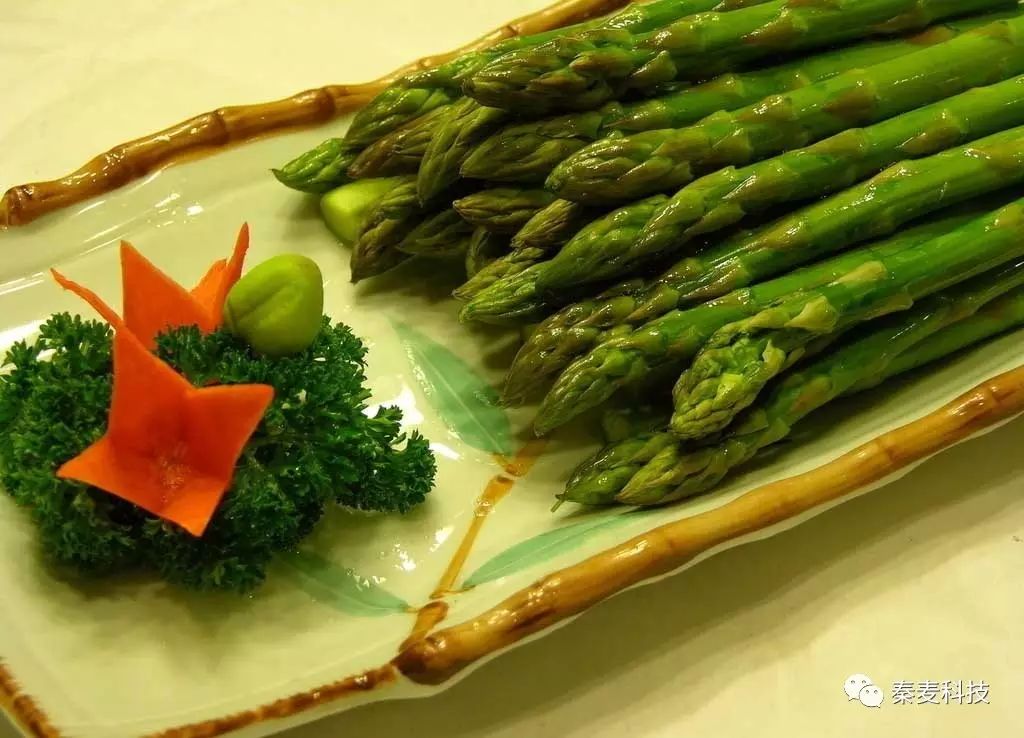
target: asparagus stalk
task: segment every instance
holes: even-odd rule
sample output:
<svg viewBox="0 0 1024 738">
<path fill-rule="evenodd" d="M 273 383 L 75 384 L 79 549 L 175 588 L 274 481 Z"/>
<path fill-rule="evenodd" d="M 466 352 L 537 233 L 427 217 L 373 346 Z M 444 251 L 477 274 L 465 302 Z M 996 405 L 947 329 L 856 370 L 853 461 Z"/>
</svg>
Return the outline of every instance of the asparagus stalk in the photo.
<svg viewBox="0 0 1024 738">
<path fill-rule="evenodd" d="M 348 175 L 355 179 L 370 178 L 400 174 L 417 174 L 423 156 L 440 119 L 444 116 L 447 107 L 439 107 L 382 137 L 361 151 L 348 168 Z"/>
<path fill-rule="evenodd" d="M 470 150 L 480 141 L 508 120 L 509 115 L 505 111 L 483 106 L 469 98 L 464 98 L 449 106 L 433 134 L 424 154 L 419 171 L 418 190 L 421 201 L 428 202 L 461 177 L 460 171 L 463 163 Z"/>
<path fill-rule="evenodd" d="M 893 377 L 911 372 L 988 339 L 1024 325 L 1024 289 L 1017 288 L 982 308 L 979 312 L 925 339 L 912 350 L 899 355 L 882 371 L 872 376 L 866 376 L 847 391 L 844 396 L 850 395 L 869 390 Z"/>
<path fill-rule="evenodd" d="M 461 55 L 434 68 L 408 75 L 387 88 L 357 114 L 346 136 L 346 141 L 358 148 L 364 147 L 426 113 L 455 101 L 462 96 L 462 81 L 504 54 L 542 44 L 562 35 L 602 28 L 644 31 L 658 28 L 682 17 L 715 7 L 721 0 L 654 0 L 647 3 L 639 3 L 607 18 L 599 18 L 574 25 L 537 34 L 510 38 L 491 47 Z"/>
<path fill-rule="evenodd" d="M 520 319 L 526 315 L 535 316 L 552 304 L 552 296 L 544 292 L 540 285 L 552 261 L 542 261 L 510 278 L 503 279 L 480 291 L 463 309 L 461 316 L 463 320 L 473 320 L 503 324 Z M 611 243 L 631 242 L 635 240 L 640 229 L 667 200 L 666 196 L 655 196 L 639 203 L 628 209 L 623 209 L 609 217 L 600 219 L 585 227 L 574 240 L 582 238 Z"/>
<path fill-rule="evenodd" d="M 419 192 L 421 201 L 427 202 L 459 178 L 461 168 L 469 153 L 476 145 L 513 117 L 504 110 L 484 106 L 468 97 L 448 106 L 448 111 L 439 125 L 424 156 L 419 172 Z M 671 15 L 651 16 L 640 22 L 623 24 L 621 16 L 613 26 L 621 28 L 630 27 L 636 30 L 654 27 L 651 23 L 677 18 L 678 12 Z M 690 0 L 676 4 L 679 11 L 697 12 L 708 9 L 716 4 L 718 0 Z"/>
<path fill-rule="evenodd" d="M 513 247 L 518 249 L 533 248 L 545 251 L 553 251 L 564 245 L 587 223 L 597 218 L 601 211 L 597 210 L 569 201 L 556 199 L 530 219 L 513 238 Z"/>
<path fill-rule="evenodd" d="M 482 190 L 455 201 L 454 206 L 462 218 L 472 224 L 496 233 L 514 234 L 526 225 L 535 215 L 553 202 L 556 198 L 546 190 L 505 188 L 495 188 Z"/>
<path fill-rule="evenodd" d="M 625 504 L 644 505 L 659 504 L 699 494 L 713 488 L 733 469 L 750 461 L 760 450 L 787 437 L 796 423 L 836 398 L 855 393 L 963 346 L 964 335 L 976 338 L 991 330 L 992 321 L 988 313 L 951 332 L 951 328 L 965 322 L 989 304 L 1001 311 L 1007 306 L 1019 305 L 1024 297 L 1024 262 L 1018 260 L 922 301 L 913 309 L 874 323 L 837 349 L 785 377 L 769 394 L 746 412 L 727 436 L 699 449 L 688 451 L 679 443 L 668 444 L 625 485 L 615 499 Z"/>
<path fill-rule="evenodd" d="M 680 20 L 656 32 L 642 33 L 626 30 L 568 34 L 537 46 L 505 54 L 472 74 L 463 82 L 466 93 L 485 105 L 536 116 L 553 111 L 590 110 L 627 92 L 646 93 L 675 79 L 697 79 L 782 52 L 821 48 L 876 33 L 898 32 L 925 26 L 933 21 L 1008 6 L 996 0 L 837 0 L 793 3 L 788 0 L 777 0 L 727 13 L 707 13 Z"/>
<path fill-rule="evenodd" d="M 358 155 L 358 150 L 341 139 L 330 138 L 313 149 L 302 154 L 279 169 L 272 170 L 275 177 L 286 186 L 300 191 L 312 193 L 323 193 L 349 182 L 348 168 Z"/>
<path fill-rule="evenodd" d="M 519 250 L 509 256 L 510 268 L 505 275 L 480 289 L 476 289 L 460 312 L 460 320 L 467 322 L 476 321 L 501 325 L 527 322 L 536 319 L 547 303 L 536 289 L 537 276 L 543 268 L 545 261 L 531 261 L 528 257 L 538 250 L 533 249 L 525 251 Z M 461 292 L 460 297 L 467 295 Z"/>
<path fill-rule="evenodd" d="M 741 165 L 805 145 L 855 126 L 873 123 L 978 86 L 992 83 L 1024 72 L 1024 16 L 978 28 L 945 42 L 893 60 L 862 69 L 857 69 L 731 112 L 723 112 L 687 128 L 650 131 L 628 136 L 613 136 L 588 146 L 559 165 L 547 180 L 547 187 L 564 198 L 591 204 L 614 204 L 681 187 L 700 175 L 728 165 Z"/>
<path fill-rule="evenodd" d="M 420 221 L 396 246 L 399 251 L 411 255 L 431 257 L 445 257 L 464 253 L 474 230 L 473 226 L 461 218 L 454 208 L 450 207 L 427 216 Z"/>
<path fill-rule="evenodd" d="M 966 141 L 1024 124 L 1024 75 L 989 86 L 977 88 L 865 128 L 853 128 L 804 149 L 800 149 L 739 169 L 728 167 L 696 181 L 683 188 L 651 217 L 634 240 L 606 241 L 587 237 L 586 229 L 568 243 L 552 260 L 539 282 L 543 291 L 599 280 L 630 272 L 649 259 L 676 252 L 692 239 L 736 223 L 751 213 L 785 203 L 809 200 L 849 186 L 903 159 L 925 156 Z M 630 204 L 607 218 L 621 217 L 644 207 Z"/>
<path fill-rule="evenodd" d="M 908 314 L 897 314 L 862 333 L 830 354 L 783 380 L 772 396 L 748 411 L 738 430 L 699 449 L 690 448 L 669 432 L 647 431 L 614 441 L 576 469 L 560 499 L 588 505 L 625 504 L 661 504 L 684 484 L 690 489 L 684 495 L 695 494 L 697 486 L 711 488 L 714 471 L 725 473 L 749 460 L 774 437 L 773 443 L 787 435 L 796 421 L 833 399 L 856 394 L 1024 324 L 1024 288 L 1017 286 L 986 304 L 970 299 L 949 309 L 945 302 L 936 302 L 938 321 L 926 314 L 926 305 Z M 965 317 L 933 331 L 938 322 L 967 313 Z M 889 350 L 895 342 L 904 350 L 898 354 Z M 907 336 L 918 339 L 907 349 Z"/>
<path fill-rule="evenodd" d="M 893 238 L 835 256 L 823 262 L 787 274 L 788 269 L 800 263 L 795 259 L 778 269 L 765 268 L 771 261 L 751 262 L 748 270 L 737 252 L 738 261 L 731 264 L 713 249 L 711 265 L 725 264 L 725 270 L 709 282 L 715 289 L 694 288 L 698 259 L 687 259 L 677 264 L 662 296 L 656 295 L 661 286 L 656 286 L 652 301 L 665 306 L 674 296 L 678 306 L 711 298 L 710 302 L 687 309 L 675 309 L 628 332 L 612 329 L 614 334 L 568 366 L 548 393 L 534 422 L 537 433 L 547 433 L 579 414 L 604 402 L 621 388 L 642 383 L 655 372 L 681 372 L 707 340 L 721 327 L 756 313 L 790 294 L 818 287 L 859 269 L 862 265 L 920 245 L 970 220 L 959 213 L 949 216 L 958 220 L 940 219 L 904 230 Z M 871 238 L 870 232 L 855 236 L 838 225 L 826 237 L 847 233 L 842 243 L 821 242 L 822 252 L 840 249 L 852 241 Z M 882 205 L 875 213 L 878 231 L 887 229 L 880 218 L 886 217 L 890 230 L 899 227 Z M 747 288 L 742 287 L 782 271 L 782 276 Z M 783 219 L 801 232 L 800 218 Z M 805 262 L 817 255 L 805 250 Z M 861 202 L 872 202 L 870 190 Z M 942 192 L 941 183 L 935 191 Z"/>
<path fill-rule="evenodd" d="M 484 228 L 478 227 L 473 233 L 472 237 L 467 247 L 465 263 L 467 278 L 471 279 L 501 256 L 508 253 L 510 249 L 510 245 L 508 237 L 490 231 Z"/>
<path fill-rule="evenodd" d="M 366 225 L 353 246 L 350 262 L 351 280 L 355 282 L 384 273 L 406 260 L 409 255 L 398 250 L 398 246 L 422 219 L 423 212 L 417 199 L 415 177 L 409 176 L 397 182 L 376 205 L 369 215 Z"/>
<path fill-rule="evenodd" d="M 869 66 L 912 53 L 925 47 L 950 40 L 965 31 L 999 19 L 1004 14 L 990 14 L 937 25 L 910 37 L 865 42 L 764 69 L 725 74 L 704 83 L 650 99 L 628 102 L 612 101 L 596 111 L 587 111 L 507 126 L 483 141 L 470 152 L 462 166 L 462 176 L 497 181 L 521 183 L 542 183 L 558 164 L 587 145 L 616 132 L 629 133 L 689 126 L 714 113 L 737 109 L 768 97 L 832 77 L 842 72 Z"/>
<path fill-rule="evenodd" d="M 450 104 L 462 96 L 454 80 L 461 71 L 472 71 L 473 65 L 469 59 L 455 59 L 427 73 L 414 74 L 388 87 L 357 113 L 345 137 L 346 142 L 356 149 L 362 149 L 389 134 L 415 121 L 422 116 Z"/>
<path fill-rule="evenodd" d="M 687 439 L 699 438 L 727 427 L 738 413 L 753 403 L 766 383 L 801 358 L 809 343 L 822 336 L 835 334 L 885 314 L 910 308 L 917 300 L 993 268 L 1024 253 L 1024 200 L 1019 200 L 988 215 L 974 220 L 954 231 L 912 249 L 871 262 L 828 285 L 803 292 L 747 318 L 723 327 L 709 340 L 675 387 L 675 410 L 670 427 L 677 436 Z"/>
<path fill-rule="evenodd" d="M 520 404 L 573 361 L 600 343 L 615 336 L 628 334 L 636 324 L 630 318 L 635 309 L 652 290 L 652 286 L 640 278 L 619 284 L 596 297 L 571 304 L 544 320 L 525 341 L 516 356 L 507 374 L 502 394 L 503 401 L 508 404 Z"/>
<path fill-rule="evenodd" d="M 514 249 L 508 254 L 498 258 L 470 277 L 468 281 L 454 291 L 453 296 L 457 299 L 465 301 L 471 300 L 477 295 L 499 281 L 513 278 L 522 272 L 528 270 L 546 257 L 545 253 L 542 249 L 528 248 Z"/>
<path fill-rule="evenodd" d="M 578 466 L 567 483 L 565 492 L 558 496 L 560 500 L 593 506 L 611 504 L 626 485 L 652 461 L 660 457 L 666 449 L 678 449 L 679 441 L 670 432 L 651 432 L 624 439 L 608 445 L 595 455 Z"/>
</svg>

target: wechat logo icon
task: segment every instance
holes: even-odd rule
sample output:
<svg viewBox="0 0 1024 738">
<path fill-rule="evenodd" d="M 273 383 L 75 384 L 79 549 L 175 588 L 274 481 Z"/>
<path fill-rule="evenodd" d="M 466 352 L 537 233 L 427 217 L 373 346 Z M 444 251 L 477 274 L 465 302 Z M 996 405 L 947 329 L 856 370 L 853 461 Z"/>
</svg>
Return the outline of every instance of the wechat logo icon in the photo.
<svg viewBox="0 0 1024 738">
<path fill-rule="evenodd" d="M 849 701 L 857 700 L 863 705 L 870 708 L 879 708 L 885 699 L 881 688 L 874 684 L 871 678 L 863 674 L 853 674 L 844 681 L 844 691 Z"/>
</svg>

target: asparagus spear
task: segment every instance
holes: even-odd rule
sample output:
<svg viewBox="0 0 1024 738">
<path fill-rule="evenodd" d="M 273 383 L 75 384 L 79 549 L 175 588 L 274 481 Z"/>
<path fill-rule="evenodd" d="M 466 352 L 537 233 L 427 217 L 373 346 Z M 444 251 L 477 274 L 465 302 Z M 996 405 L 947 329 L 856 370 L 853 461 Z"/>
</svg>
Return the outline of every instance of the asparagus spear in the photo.
<svg viewBox="0 0 1024 738">
<path fill-rule="evenodd" d="M 510 253 L 495 260 L 470 277 L 468 281 L 454 291 L 453 296 L 458 300 L 468 301 L 500 280 L 511 279 L 546 258 L 546 254 L 543 250 L 534 248 L 513 249 Z"/>
<path fill-rule="evenodd" d="M 1021 303 L 1024 296 L 1024 262 L 1018 261 L 935 295 L 909 310 L 865 327 L 865 331 L 805 367 L 786 376 L 771 393 L 738 419 L 735 429 L 705 447 L 687 452 L 681 443 L 668 444 L 623 487 L 616 500 L 626 504 L 643 505 L 660 504 L 706 492 L 718 484 L 729 471 L 751 460 L 758 451 L 787 437 L 797 422 L 836 398 L 856 392 L 936 357 L 935 350 L 946 352 L 961 345 L 964 335 L 978 336 L 978 321 L 949 334 L 945 332 L 1005 295 L 1011 305 Z M 988 315 L 983 315 L 981 325 L 992 325 Z M 1007 303 L 993 304 L 1002 311 Z"/>
<path fill-rule="evenodd" d="M 475 147 L 462 166 L 462 176 L 497 181 L 524 183 L 541 183 L 558 164 L 587 145 L 615 132 L 630 133 L 688 126 L 716 112 L 734 110 L 767 97 L 823 80 L 845 71 L 884 62 L 951 39 L 965 31 L 999 19 L 1003 14 L 996 13 L 939 24 L 910 37 L 861 43 L 764 69 L 724 74 L 707 82 L 647 100 L 626 102 L 614 101 L 595 111 L 587 111 L 512 125 L 502 129 Z"/>
<path fill-rule="evenodd" d="M 388 87 L 357 113 L 345 137 L 346 142 L 356 149 L 361 149 L 429 113 L 450 104 L 462 96 L 457 85 L 453 83 L 460 71 L 472 71 L 473 67 L 470 60 L 459 58 L 428 72 L 411 75 Z"/>
<path fill-rule="evenodd" d="M 470 151 L 481 141 L 510 119 L 510 115 L 504 110 L 484 106 L 468 97 L 448 106 L 448 111 L 437 128 L 426 152 L 419 173 L 419 192 L 421 201 L 427 202 L 459 178 L 462 165 Z M 718 0 L 688 0 L 676 4 L 676 9 L 671 14 L 649 15 L 640 22 L 623 23 L 621 15 L 613 24 L 598 24 L 604 27 L 630 28 L 634 30 L 649 29 L 664 21 L 673 20 L 679 17 L 678 12 L 696 12 L 708 9 L 716 4 Z"/>
<path fill-rule="evenodd" d="M 677 449 L 679 441 L 669 432 L 652 432 L 634 436 L 608 445 L 595 455 L 577 467 L 566 486 L 566 490 L 558 499 L 586 505 L 604 505 L 613 503 L 618 495 L 630 480 L 667 449 Z"/>
<path fill-rule="evenodd" d="M 462 164 L 470 150 L 480 141 L 508 120 L 509 115 L 505 111 L 483 106 L 469 98 L 463 98 L 447 108 L 426 149 L 419 171 L 418 191 L 421 201 L 428 202 L 450 185 L 459 179 Z"/>
<path fill-rule="evenodd" d="M 919 183 L 907 171 L 905 180 L 919 186 L 920 200 L 902 200 L 902 190 L 867 185 L 831 199 L 852 203 L 852 207 L 831 207 L 828 201 L 807 208 L 766 227 L 709 250 L 706 255 L 684 259 L 671 268 L 672 276 L 656 288 L 650 302 L 663 306 L 675 299 L 677 306 L 712 300 L 687 310 L 674 309 L 626 334 L 620 334 L 602 343 L 567 367 L 546 397 L 534 422 L 538 433 L 546 433 L 588 409 L 601 404 L 621 388 L 643 382 L 655 371 L 681 371 L 707 340 L 722 326 L 760 311 L 786 295 L 826 284 L 857 269 L 863 264 L 922 244 L 962 222 L 939 220 L 911 228 L 882 243 L 857 249 L 789 274 L 787 270 L 852 244 L 896 229 L 916 212 L 923 214 L 970 197 L 963 191 L 970 183 L 950 168 L 946 179 L 933 177 Z M 761 240 L 766 233 L 787 233 L 802 244 L 791 252 L 781 243 Z M 993 155 L 998 162 L 997 147 L 977 151 L 979 156 Z M 809 237 L 807 223 L 827 225 Z M 953 157 L 955 153 L 932 156 L 932 165 Z M 980 171 L 1010 172 L 986 163 Z M 746 247 L 758 243 L 768 251 L 746 251 Z M 1002 158 L 1008 163 L 1013 155 L 1008 145 Z M 759 284 L 755 282 L 780 273 L 784 276 Z M 959 150 L 962 157 L 969 158 L 967 150 Z M 888 175 L 900 181 L 894 171 Z M 935 195 L 942 192 L 948 201 Z"/>
<path fill-rule="evenodd" d="M 730 226 L 751 213 L 784 203 L 811 199 L 849 186 L 904 158 L 927 156 L 948 147 L 1024 123 L 1024 75 L 989 86 L 977 88 L 865 128 L 853 128 L 804 149 L 798 149 L 740 169 L 728 167 L 700 179 L 683 188 L 644 225 L 636 239 L 610 242 L 589 238 L 585 229 L 555 256 L 539 282 L 541 290 L 551 290 L 628 273 L 646 261 L 679 250 L 692 238 Z M 644 207 L 630 204 L 607 218 L 623 217 Z"/>
<path fill-rule="evenodd" d="M 1024 253 L 1024 200 L 1019 200 L 991 214 L 972 221 L 958 229 L 912 249 L 874 261 L 828 285 L 802 293 L 719 330 L 702 349 L 689 369 L 681 376 L 675 390 L 675 410 L 670 429 L 681 438 L 699 438 L 725 428 L 740 411 L 752 404 L 765 384 L 801 357 L 807 345 L 820 336 L 838 333 L 889 312 L 907 309 L 921 298 L 993 268 Z"/>
<path fill-rule="evenodd" d="M 467 276 L 470 280 L 501 256 L 508 253 L 510 249 L 510 245 L 508 237 L 490 231 L 484 228 L 478 227 L 473 233 L 472 237 L 467 247 L 465 263 Z"/>
<path fill-rule="evenodd" d="M 409 175 L 391 188 L 370 213 L 365 227 L 354 244 L 350 259 L 351 281 L 355 282 L 384 273 L 407 259 L 408 255 L 398 250 L 398 246 L 422 219 L 423 212 L 417 199 L 415 177 Z"/>
<path fill-rule="evenodd" d="M 781 417 L 788 427 L 779 435 L 780 419 L 773 418 L 762 425 L 750 419 L 769 416 L 766 410 L 773 407 L 772 414 L 796 412 L 802 417 L 834 398 L 848 396 L 873 388 L 887 380 L 943 358 L 999 334 L 1024 325 L 1024 288 L 1016 287 L 985 305 L 954 305 L 952 312 L 940 301 L 939 318 L 967 312 L 967 316 L 930 333 L 936 322 L 919 310 L 890 317 L 831 353 L 786 379 L 769 398 L 747 412 L 743 433 L 775 432 L 781 439 L 797 419 Z M 728 470 L 748 461 L 758 451 L 735 445 L 742 436 L 738 427 L 734 434 L 708 442 L 706 447 L 694 450 L 668 432 L 647 431 L 616 440 L 577 468 L 560 499 L 588 505 L 606 505 L 617 501 L 628 504 L 656 504 L 669 501 L 661 496 L 673 493 L 680 484 L 695 485 L 696 480 L 686 481 L 691 475 L 699 479 L 713 469 Z M 891 341 L 902 342 L 907 332 L 920 340 L 894 356 L 888 351 Z M 836 382 L 830 375 L 834 366 L 841 367 L 841 392 L 835 393 Z M 766 437 L 749 436 L 763 448 Z M 850 371 L 859 372 L 860 378 L 845 375 Z M 930 330 L 917 333 L 919 324 Z M 861 350 L 852 348 L 856 341 Z M 878 352 L 870 350 L 873 342 Z M 739 459 L 730 455 L 739 452 Z"/>
<path fill-rule="evenodd" d="M 1024 289 L 1018 288 L 987 305 L 973 315 L 925 339 L 912 350 L 898 355 L 885 370 L 872 376 L 866 376 L 847 391 L 844 396 L 872 389 L 890 378 L 913 371 L 988 339 L 1024 325 Z"/>
<path fill-rule="evenodd" d="M 1024 17 L 1017 17 L 967 32 L 953 39 L 890 61 L 849 72 L 734 111 L 719 113 L 689 128 L 649 131 L 628 136 L 611 136 L 581 150 L 557 166 L 547 181 L 547 187 L 564 198 L 592 204 L 607 204 L 627 201 L 655 192 L 677 189 L 701 174 L 729 165 L 740 165 L 800 147 L 855 126 L 879 121 L 980 85 L 986 85 L 1024 72 Z"/>
<path fill-rule="evenodd" d="M 542 261 L 512 277 L 503 279 L 480 291 L 463 309 L 461 316 L 462 320 L 473 320 L 503 324 L 521 319 L 524 315 L 535 316 L 551 304 L 553 298 L 542 291 L 539 286 L 553 261 Z M 597 220 L 584 228 L 576 238 L 609 242 L 634 241 L 641 228 L 653 214 L 668 199 L 664 196 L 655 196 L 639 203 L 629 210 L 623 209 L 610 217 Z"/>
<path fill-rule="evenodd" d="M 569 201 L 556 199 L 546 207 L 534 215 L 513 238 L 513 246 L 518 249 L 533 248 L 549 251 L 553 251 L 562 246 L 587 223 L 597 218 L 601 211 L 597 210 Z"/>
<path fill-rule="evenodd" d="M 350 165 L 357 158 L 358 150 L 341 139 L 331 138 L 289 162 L 279 169 L 273 169 L 272 172 L 281 183 L 295 190 L 313 193 L 323 193 L 349 182 L 347 171 Z"/>
<path fill-rule="evenodd" d="M 556 198 L 546 190 L 505 188 L 495 188 L 482 190 L 455 201 L 454 206 L 463 219 L 476 226 L 482 227 L 493 232 L 512 234 L 516 233 L 538 213 L 552 203 Z"/>
<path fill-rule="evenodd" d="M 473 226 L 461 218 L 454 208 L 450 207 L 427 216 L 420 221 L 396 246 L 399 251 L 411 255 L 441 257 L 464 253 L 474 230 Z"/>
<path fill-rule="evenodd" d="M 444 116 L 447 107 L 439 107 L 382 137 L 361 151 L 348 168 L 348 175 L 355 179 L 379 177 L 394 174 L 416 173 L 439 120 Z"/>
<path fill-rule="evenodd" d="M 501 325 L 519 323 L 535 319 L 546 305 L 546 301 L 538 294 L 536 287 L 537 276 L 544 267 L 544 261 L 530 263 L 526 252 L 520 250 L 513 253 L 508 259 L 514 265 L 504 276 L 480 289 L 476 289 L 460 312 L 460 320 L 465 322 L 476 321 Z M 532 249 L 528 252 L 534 252 L 539 250 Z M 526 268 L 518 268 L 524 264 Z"/>
<path fill-rule="evenodd" d="M 503 401 L 508 404 L 519 404 L 545 384 L 548 378 L 555 375 L 596 345 L 619 335 L 628 335 L 636 323 L 629 318 L 653 287 L 641 279 L 634 279 L 616 286 L 596 297 L 571 304 L 544 320 L 525 341 L 516 356 L 507 374 L 502 394 Z"/>
<path fill-rule="evenodd" d="M 655 0 L 647 3 L 639 3 L 607 18 L 599 18 L 574 25 L 541 33 L 510 38 L 488 48 L 461 55 L 434 68 L 408 75 L 387 88 L 357 114 L 346 136 L 346 141 L 358 148 L 365 147 L 385 135 L 430 111 L 453 102 L 462 96 L 461 87 L 463 80 L 504 54 L 544 43 L 562 35 L 603 28 L 643 31 L 654 29 L 688 15 L 715 7 L 721 0 Z"/>
<path fill-rule="evenodd" d="M 1009 6 L 997 0 L 838 0 L 793 3 L 787 0 L 777 0 L 727 13 L 707 13 L 680 20 L 656 32 L 638 33 L 626 30 L 568 34 L 541 45 L 511 52 L 487 64 L 464 81 L 464 91 L 482 104 L 536 116 L 553 111 L 589 110 L 629 92 L 645 93 L 675 79 L 704 79 L 715 73 L 781 52 L 824 47 L 875 33 L 897 32 L 925 26 L 936 20 Z"/>
</svg>

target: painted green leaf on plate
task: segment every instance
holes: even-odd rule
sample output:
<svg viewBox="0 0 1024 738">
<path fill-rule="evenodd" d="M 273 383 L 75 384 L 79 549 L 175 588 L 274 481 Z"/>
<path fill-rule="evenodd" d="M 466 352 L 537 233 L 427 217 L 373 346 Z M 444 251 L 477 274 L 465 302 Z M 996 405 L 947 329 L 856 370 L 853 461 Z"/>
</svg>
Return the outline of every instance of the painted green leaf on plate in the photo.
<svg viewBox="0 0 1024 738">
<path fill-rule="evenodd" d="M 411 611 L 407 602 L 387 591 L 373 581 L 359 575 L 350 569 L 339 566 L 313 553 L 301 551 L 284 555 L 280 559 L 295 584 L 316 601 L 348 614 L 362 616 L 381 616 Z"/>
<path fill-rule="evenodd" d="M 393 321 L 393 325 L 411 362 L 416 377 L 428 399 L 447 427 L 469 445 L 478 450 L 510 456 L 514 451 L 510 421 L 498 401 L 497 393 L 469 364 L 445 347 L 403 322 Z"/>
<path fill-rule="evenodd" d="M 542 563 L 574 549 L 595 533 L 622 524 L 627 521 L 635 519 L 635 515 L 631 513 L 619 513 L 594 518 L 543 533 L 514 545 L 490 559 L 469 576 L 464 583 L 464 587 L 469 588 L 507 576 L 534 565 Z"/>
</svg>

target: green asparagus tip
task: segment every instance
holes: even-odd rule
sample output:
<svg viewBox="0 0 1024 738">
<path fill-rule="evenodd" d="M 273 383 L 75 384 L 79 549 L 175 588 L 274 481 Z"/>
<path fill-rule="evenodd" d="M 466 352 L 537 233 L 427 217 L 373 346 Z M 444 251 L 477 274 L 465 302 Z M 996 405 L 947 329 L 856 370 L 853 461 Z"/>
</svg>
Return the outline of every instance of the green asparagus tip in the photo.
<svg viewBox="0 0 1024 738">
<path fill-rule="evenodd" d="M 671 423 L 671 432 L 683 439 L 698 439 L 724 429 L 739 412 L 751 404 L 768 381 L 785 367 L 788 355 L 766 340 L 743 336 L 724 347 L 707 349 L 700 354 L 689 371 L 683 374 L 675 390 L 675 411 Z"/>
</svg>

